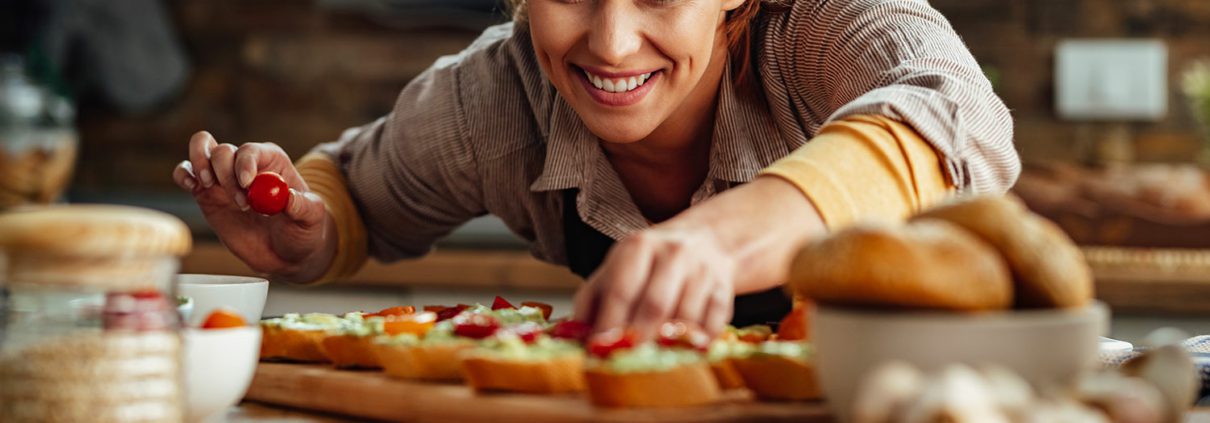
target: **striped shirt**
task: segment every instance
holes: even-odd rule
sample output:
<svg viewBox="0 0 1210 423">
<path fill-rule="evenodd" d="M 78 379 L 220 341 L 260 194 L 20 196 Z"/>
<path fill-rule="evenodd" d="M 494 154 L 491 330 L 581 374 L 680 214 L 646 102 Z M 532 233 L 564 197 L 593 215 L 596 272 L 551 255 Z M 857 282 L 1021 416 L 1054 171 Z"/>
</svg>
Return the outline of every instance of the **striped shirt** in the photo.
<svg viewBox="0 0 1210 423">
<path fill-rule="evenodd" d="M 405 87 L 390 115 L 364 126 L 348 130 L 336 142 L 320 145 L 315 152 L 328 155 L 344 174 L 349 193 L 367 230 L 370 255 L 385 261 L 424 255 L 439 238 L 473 217 L 492 213 L 530 244 L 534 256 L 559 265 L 567 262 L 563 230 L 563 190 L 578 189 L 574 206 L 584 223 L 617 240 L 648 226 L 594 136 L 541 73 L 526 28 L 509 23 L 489 28 L 463 52 L 442 58 Z M 707 178 L 691 199 L 692 205 L 754 178 L 763 169 L 808 142 L 827 123 L 859 115 L 879 115 L 905 123 L 922 135 L 940 156 L 950 184 L 966 192 L 1003 192 L 1013 183 L 1021 168 L 1012 143 L 1012 118 L 945 17 L 921 0 L 798 0 L 784 10 L 763 12 L 753 23 L 755 71 L 748 89 L 737 88 L 728 68 L 720 86 Z"/>
</svg>

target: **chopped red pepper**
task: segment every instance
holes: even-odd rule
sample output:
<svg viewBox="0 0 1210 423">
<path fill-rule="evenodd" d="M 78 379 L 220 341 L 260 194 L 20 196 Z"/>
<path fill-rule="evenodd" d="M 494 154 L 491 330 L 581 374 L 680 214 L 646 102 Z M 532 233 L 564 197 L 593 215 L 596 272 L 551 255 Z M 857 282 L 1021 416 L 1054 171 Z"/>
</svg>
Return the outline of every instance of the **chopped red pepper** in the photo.
<svg viewBox="0 0 1210 423">
<path fill-rule="evenodd" d="M 588 353 L 599 358 L 606 358 L 617 350 L 633 348 L 635 344 L 635 335 L 632 331 L 619 329 L 614 329 L 596 335 L 591 338 L 587 347 Z"/>
<path fill-rule="evenodd" d="M 510 327 L 506 330 L 518 336 L 524 343 L 529 344 L 535 342 L 542 333 L 543 331 L 542 326 L 533 322 L 528 322 Z"/>
<path fill-rule="evenodd" d="M 476 313 L 472 313 L 464 319 L 460 318 L 456 323 L 454 329 L 454 334 L 459 336 L 476 339 L 482 339 L 494 335 L 500 328 L 500 323 L 493 317 L 486 314 Z"/>
<path fill-rule="evenodd" d="M 540 302 L 532 301 L 521 302 L 521 306 L 526 306 L 538 308 L 542 310 L 543 315 L 544 319 L 549 320 L 553 312 L 553 306 L 549 304 Z"/>
<path fill-rule="evenodd" d="M 582 343 L 591 335 L 592 326 L 584 322 L 575 320 L 568 320 L 557 323 L 549 329 L 549 334 L 552 338 L 573 340 Z"/>
<path fill-rule="evenodd" d="M 491 308 L 492 310 L 509 309 L 516 309 L 516 307 L 512 304 L 500 296 L 496 296 L 494 300 Z"/>
</svg>

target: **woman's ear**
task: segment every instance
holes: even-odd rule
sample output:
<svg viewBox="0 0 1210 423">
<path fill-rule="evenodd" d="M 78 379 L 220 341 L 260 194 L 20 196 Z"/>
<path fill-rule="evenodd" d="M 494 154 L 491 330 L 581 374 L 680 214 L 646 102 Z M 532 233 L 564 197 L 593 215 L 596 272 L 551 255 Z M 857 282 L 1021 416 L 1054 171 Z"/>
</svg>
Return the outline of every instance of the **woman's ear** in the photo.
<svg viewBox="0 0 1210 423">
<path fill-rule="evenodd" d="M 738 8 L 743 5 L 745 1 L 762 1 L 760 0 L 723 0 L 722 5 L 722 10 L 725 12 L 734 10 Z"/>
</svg>

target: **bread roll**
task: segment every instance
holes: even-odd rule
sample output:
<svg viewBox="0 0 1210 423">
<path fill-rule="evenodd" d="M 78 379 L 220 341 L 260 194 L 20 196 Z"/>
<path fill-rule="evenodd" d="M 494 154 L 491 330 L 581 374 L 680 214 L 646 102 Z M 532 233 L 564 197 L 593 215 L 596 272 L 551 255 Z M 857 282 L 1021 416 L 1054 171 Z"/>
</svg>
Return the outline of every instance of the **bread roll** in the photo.
<svg viewBox="0 0 1210 423">
<path fill-rule="evenodd" d="M 1086 304 L 1093 297 L 1093 284 L 1091 272 L 1082 254 L 1071 239 L 1056 225 L 1028 211 L 1014 196 L 982 196 L 932 209 L 921 214 L 915 219 L 942 219 L 960 226 L 976 234 L 999 250 L 1007 261 L 1015 277 L 1015 301 L 1017 306 L 1029 308 L 1044 307 L 1078 307 Z"/>
<path fill-rule="evenodd" d="M 788 286 L 797 293 L 825 304 L 885 306 L 970 311 L 1004 309 L 1012 304 L 1012 282 L 1007 265 L 993 247 L 958 226 L 940 220 L 921 220 L 906 226 L 859 226 L 837 233 L 830 237 L 804 247 L 793 260 Z"/>
</svg>

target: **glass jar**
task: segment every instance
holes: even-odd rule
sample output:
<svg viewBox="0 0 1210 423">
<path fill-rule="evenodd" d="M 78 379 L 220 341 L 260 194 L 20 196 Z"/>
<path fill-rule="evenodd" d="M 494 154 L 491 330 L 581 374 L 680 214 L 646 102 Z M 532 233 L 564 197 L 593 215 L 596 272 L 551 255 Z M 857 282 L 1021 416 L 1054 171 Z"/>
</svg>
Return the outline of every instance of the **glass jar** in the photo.
<svg viewBox="0 0 1210 423">
<path fill-rule="evenodd" d="M 24 59 L 14 55 L 0 55 L 0 210 L 27 204 L 48 204 L 58 199 L 66 189 L 71 177 L 77 155 L 78 136 L 74 126 L 75 109 L 71 102 L 37 84 L 26 75 Z"/>
<path fill-rule="evenodd" d="M 0 243 L 4 267 L 0 275 L 0 386 L 0 422 L 71 421 L 108 422 L 175 422 L 183 419 L 180 319 L 176 309 L 173 282 L 180 256 L 190 249 L 190 236 L 184 224 L 172 216 L 148 210 L 116 206 L 59 206 L 18 209 L 0 215 Z"/>
</svg>

